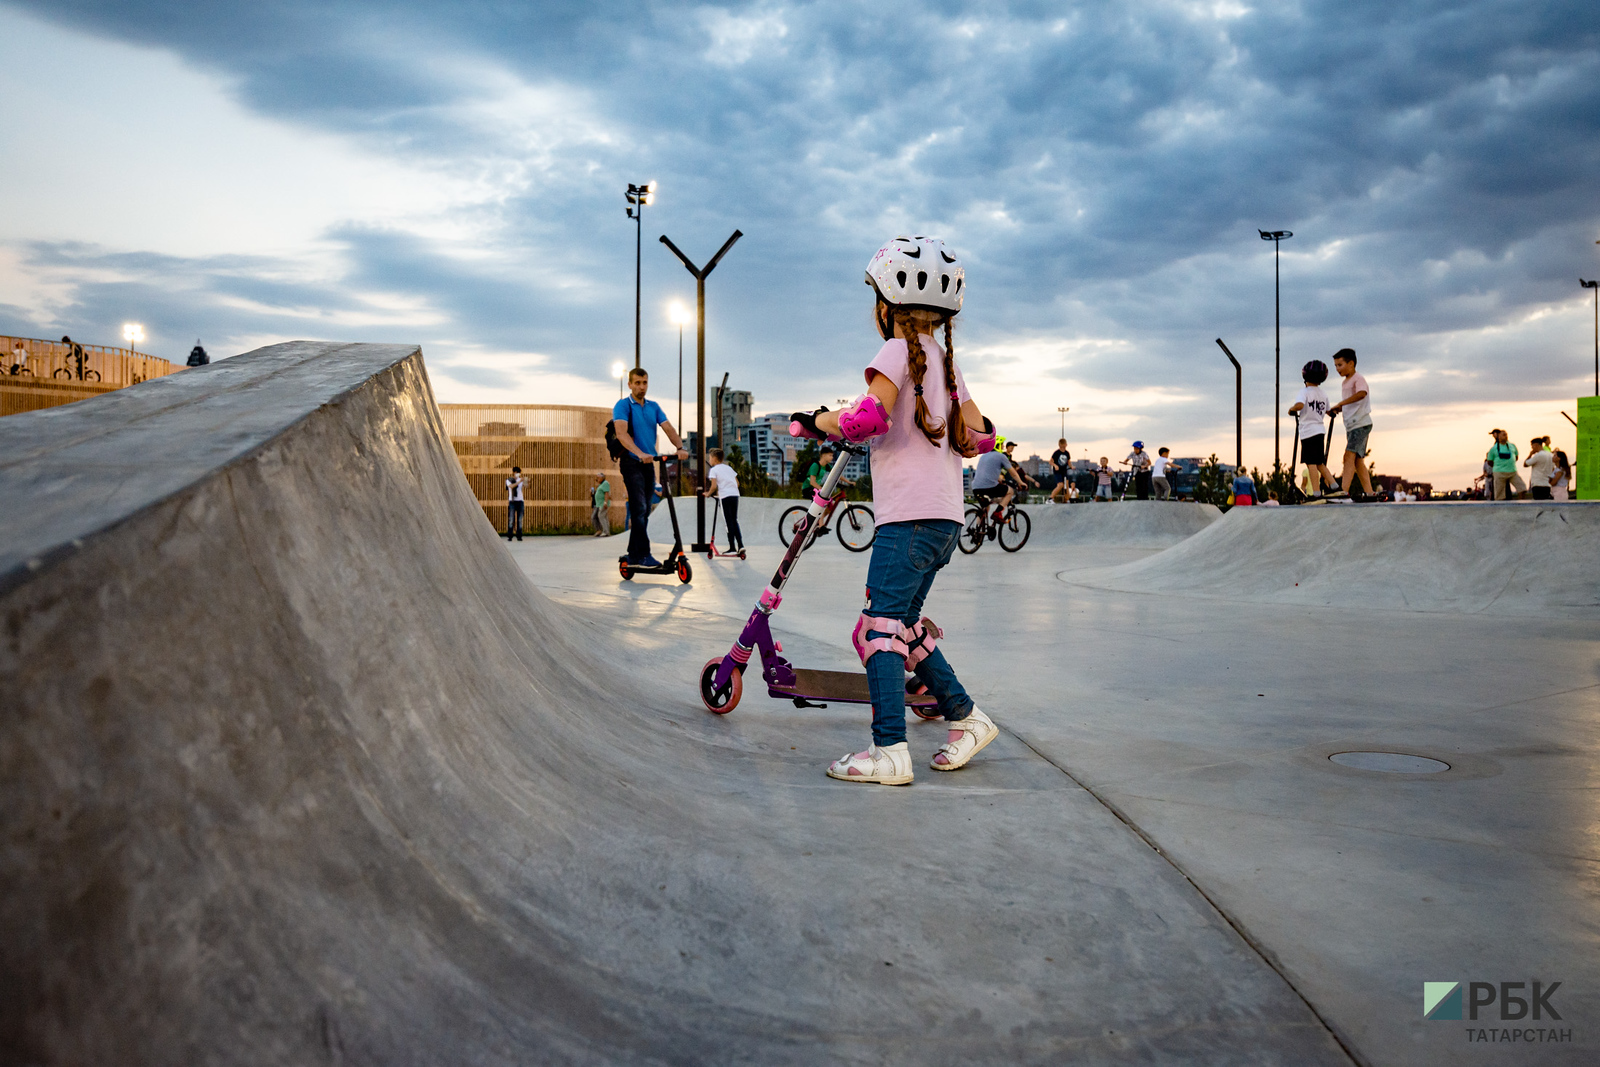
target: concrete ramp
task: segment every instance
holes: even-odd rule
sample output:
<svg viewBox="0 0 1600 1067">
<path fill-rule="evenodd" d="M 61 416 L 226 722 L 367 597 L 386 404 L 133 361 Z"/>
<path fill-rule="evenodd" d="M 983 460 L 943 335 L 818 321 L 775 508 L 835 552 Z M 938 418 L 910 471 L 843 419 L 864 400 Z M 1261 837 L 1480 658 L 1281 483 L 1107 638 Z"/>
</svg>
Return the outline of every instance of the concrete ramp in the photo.
<svg viewBox="0 0 1600 1067">
<path fill-rule="evenodd" d="M 866 733 L 860 709 L 800 710 L 756 698 L 725 719 L 701 710 L 693 686 L 702 658 L 732 637 L 731 621 L 692 609 L 693 586 L 663 589 L 670 607 L 647 627 L 558 609 L 529 585 L 477 506 L 448 443 L 415 347 L 287 343 L 47 412 L 0 419 L 0 973 L 0 1062 L 11 1064 L 359 1064 L 1106 1063 L 1347 1064 L 1321 1019 L 1181 874 L 1056 766 L 1007 733 L 958 776 L 924 771 L 942 730 L 916 733 L 917 785 L 897 790 L 833 784 L 821 770 Z"/>
<path fill-rule="evenodd" d="M 1025 505 L 1033 524 L 1030 544 L 1112 546 L 1130 548 L 1165 548 L 1195 535 L 1222 517 L 1215 505 L 1189 503 L 1128 500 L 1102 504 Z"/>
<path fill-rule="evenodd" d="M 1194 537 L 1147 559 L 1095 572 L 1074 572 L 1073 583 L 1125 591 L 1384 610 L 1594 618 L 1600 611 L 1600 505 L 1589 503 L 1518 502 L 1237 508 Z"/>
</svg>

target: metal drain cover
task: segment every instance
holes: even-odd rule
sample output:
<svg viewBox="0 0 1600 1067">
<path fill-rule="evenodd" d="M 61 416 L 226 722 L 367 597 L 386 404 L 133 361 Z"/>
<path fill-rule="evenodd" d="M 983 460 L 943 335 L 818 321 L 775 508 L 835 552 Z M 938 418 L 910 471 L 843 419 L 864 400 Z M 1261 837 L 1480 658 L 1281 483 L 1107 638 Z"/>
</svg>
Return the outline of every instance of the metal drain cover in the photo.
<svg viewBox="0 0 1600 1067">
<path fill-rule="evenodd" d="M 1349 751 L 1336 753 L 1328 757 L 1331 761 L 1342 766 L 1363 770 L 1399 774 L 1432 774 L 1450 770 L 1450 765 L 1443 761 L 1415 755 L 1394 752 L 1372 751 Z"/>
</svg>

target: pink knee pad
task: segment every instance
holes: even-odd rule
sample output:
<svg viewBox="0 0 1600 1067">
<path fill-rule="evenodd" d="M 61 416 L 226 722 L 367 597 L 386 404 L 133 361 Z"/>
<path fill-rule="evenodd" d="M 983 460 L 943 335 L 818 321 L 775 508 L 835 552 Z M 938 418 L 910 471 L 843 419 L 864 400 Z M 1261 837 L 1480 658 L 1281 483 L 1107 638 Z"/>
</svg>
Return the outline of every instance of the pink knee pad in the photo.
<svg viewBox="0 0 1600 1067">
<path fill-rule="evenodd" d="M 924 617 L 916 623 L 905 629 L 906 671 L 911 671 L 937 647 L 937 639 L 942 637 L 942 632 L 931 619 Z"/>
<path fill-rule="evenodd" d="M 854 444 L 881 436 L 888 432 L 892 425 L 888 412 L 878 398 L 869 393 L 863 395 L 839 413 L 840 430 L 843 437 Z"/>
<path fill-rule="evenodd" d="M 852 636 L 852 641 L 864 666 L 874 653 L 882 651 L 892 652 L 904 659 L 907 655 L 907 647 L 904 640 L 905 628 L 899 620 L 889 618 L 860 615 Z M 868 630 L 876 630 L 891 635 L 886 637 L 866 638 Z"/>
</svg>

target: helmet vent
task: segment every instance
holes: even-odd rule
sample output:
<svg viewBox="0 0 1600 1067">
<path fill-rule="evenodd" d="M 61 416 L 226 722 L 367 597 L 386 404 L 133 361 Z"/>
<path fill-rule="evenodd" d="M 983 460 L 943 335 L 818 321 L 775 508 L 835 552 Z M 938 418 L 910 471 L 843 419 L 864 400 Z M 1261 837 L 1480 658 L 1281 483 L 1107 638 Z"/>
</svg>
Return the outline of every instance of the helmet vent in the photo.
<svg viewBox="0 0 1600 1067">
<path fill-rule="evenodd" d="M 964 278 L 957 280 L 956 288 L 956 292 L 960 293 L 964 284 Z"/>
<path fill-rule="evenodd" d="M 953 264 L 956 262 L 955 258 L 951 256 L 942 250 L 941 249 L 940 254 L 946 264 Z"/>
<path fill-rule="evenodd" d="M 941 275 L 941 293 L 947 293 L 949 289 L 950 278 L 948 274 Z"/>
<path fill-rule="evenodd" d="M 923 271 L 919 271 L 917 274 L 917 287 L 920 291 L 926 288 L 927 278 L 927 272 Z"/>
<path fill-rule="evenodd" d="M 897 272 L 896 276 L 898 284 L 901 288 L 905 287 L 907 280 L 906 272 L 902 270 Z"/>
</svg>

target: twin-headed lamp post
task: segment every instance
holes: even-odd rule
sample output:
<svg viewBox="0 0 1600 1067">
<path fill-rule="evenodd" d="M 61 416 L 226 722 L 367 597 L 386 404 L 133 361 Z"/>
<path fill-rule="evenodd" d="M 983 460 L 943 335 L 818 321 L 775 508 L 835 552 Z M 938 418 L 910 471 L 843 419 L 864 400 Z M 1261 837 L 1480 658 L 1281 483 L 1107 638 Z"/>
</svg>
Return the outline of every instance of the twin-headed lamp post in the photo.
<svg viewBox="0 0 1600 1067">
<path fill-rule="evenodd" d="M 641 367 L 641 310 L 642 284 L 642 207 L 653 204 L 657 182 L 651 181 L 641 184 L 628 183 L 625 196 L 628 204 L 627 216 L 636 221 L 636 264 L 635 369 Z"/>
</svg>

